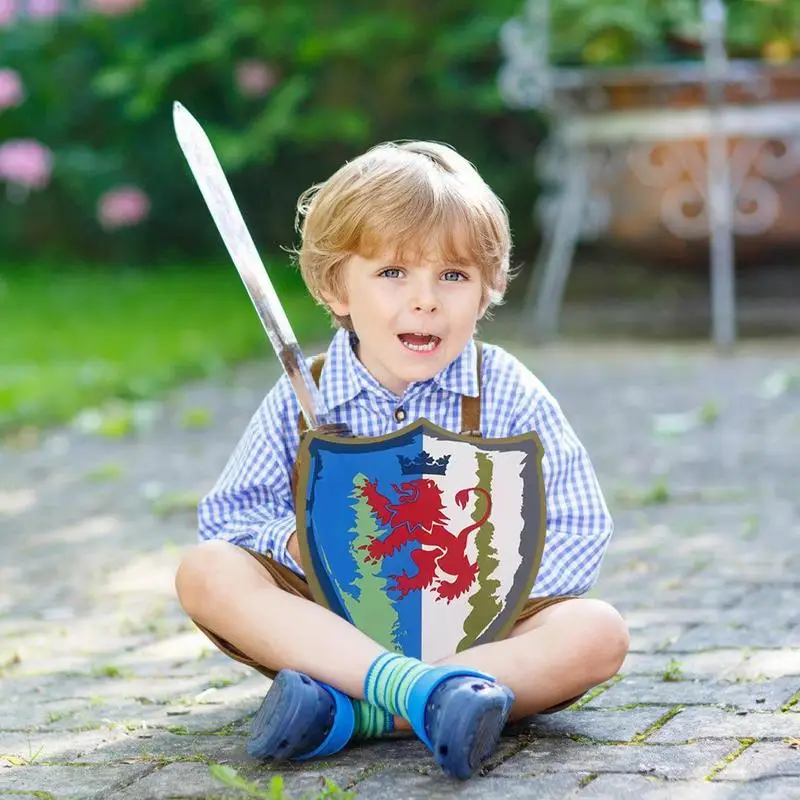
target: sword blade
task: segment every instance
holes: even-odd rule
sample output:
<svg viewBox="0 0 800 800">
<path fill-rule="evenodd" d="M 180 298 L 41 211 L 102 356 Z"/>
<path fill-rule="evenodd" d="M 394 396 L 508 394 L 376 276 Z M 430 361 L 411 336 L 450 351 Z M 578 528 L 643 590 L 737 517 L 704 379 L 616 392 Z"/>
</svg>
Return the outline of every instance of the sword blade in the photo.
<svg viewBox="0 0 800 800">
<path fill-rule="evenodd" d="M 181 103 L 175 102 L 173 106 L 173 120 L 178 142 L 229 254 L 243 282 L 270 341 L 288 377 L 309 429 L 324 426 L 327 412 L 318 389 L 312 377 L 287 317 L 242 216 L 226 177 L 209 140 L 199 123 Z"/>
</svg>

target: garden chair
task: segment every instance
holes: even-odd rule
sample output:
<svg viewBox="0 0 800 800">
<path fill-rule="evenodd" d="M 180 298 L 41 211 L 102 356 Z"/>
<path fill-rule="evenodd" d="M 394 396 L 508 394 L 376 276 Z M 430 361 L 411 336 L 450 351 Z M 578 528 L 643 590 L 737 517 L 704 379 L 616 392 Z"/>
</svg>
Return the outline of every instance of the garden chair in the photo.
<svg viewBox="0 0 800 800">
<path fill-rule="evenodd" d="M 789 138 L 800 129 L 798 109 L 765 114 L 755 105 L 726 105 L 726 88 L 735 85 L 765 96 L 764 77 L 756 61 L 728 61 L 725 43 L 725 10 L 722 0 L 702 0 L 703 61 L 620 68 L 552 67 L 548 54 L 550 0 L 528 0 L 521 15 L 509 21 L 502 30 L 501 45 L 504 60 L 499 75 L 500 92 L 510 107 L 542 110 L 550 123 L 549 143 L 561 152 L 552 217 L 543 226 L 543 243 L 526 293 L 525 308 L 530 314 L 533 336 L 544 341 L 557 333 L 563 297 L 577 243 L 587 220 L 591 178 L 598 166 L 597 151 L 626 153 L 628 163 L 650 152 L 653 144 L 703 138 L 707 141 L 706 156 L 696 150 L 688 170 L 705 207 L 704 235 L 710 238 L 711 311 L 713 342 L 721 349 L 731 348 L 736 338 L 734 233 L 739 231 L 735 210 L 736 194 L 731 182 L 731 169 L 741 179 L 756 156 L 743 150 L 741 165 L 727 155 L 730 137 Z M 635 110 L 610 110 L 603 93 L 610 84 L 629 80 L 633 71 L 653 90 L 665 92 L 691 84 L 704 86 L 706 102 L 699 107 L 649 109 L 645 115 Z M 661 221 L 680 236 L 690 221 L 674 213 Z M 751 228 L 759 226 L 758 220 L 750 219 Z"/>
</svg>

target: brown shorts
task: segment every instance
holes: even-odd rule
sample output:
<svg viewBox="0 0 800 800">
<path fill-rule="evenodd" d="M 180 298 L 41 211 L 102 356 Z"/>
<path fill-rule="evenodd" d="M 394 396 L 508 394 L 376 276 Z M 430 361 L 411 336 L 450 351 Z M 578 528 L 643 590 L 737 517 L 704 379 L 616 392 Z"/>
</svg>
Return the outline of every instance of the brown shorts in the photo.
<svg viewBox="0 0 800 800">
<path fill-rule="evenodd" d="M 243 548 L 258 561 L 274 580 L 278 587 L 302 598 L 313 601 L 313 598 L 308 583 L 290 569 L 267 556 L 247 548 Z M 226 655 L 253 668 L 271 679 L 275 677 L 276 672 L 256 662 L 230 643 L 194 621 L 195 625 Z M 560 596 L 558 597 L 534 598 L 529 599 L 518 616 L 518 622 L 527 619 L 553 605 L 574 598 L 573 596 Z M 580 695 L 539 713 L 553 713 L 567 708 L 579 699 Z"/>
</svg>

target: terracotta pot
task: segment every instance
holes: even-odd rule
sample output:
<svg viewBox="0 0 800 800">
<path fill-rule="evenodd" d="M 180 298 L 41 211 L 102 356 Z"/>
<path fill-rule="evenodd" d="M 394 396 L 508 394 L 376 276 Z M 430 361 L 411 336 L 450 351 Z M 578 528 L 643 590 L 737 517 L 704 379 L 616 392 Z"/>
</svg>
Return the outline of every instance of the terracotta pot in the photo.
<svg viewBox="0 0 800 800">
<path fill-rule="evenodd" d="M 753 64 L 750 86 L 738 85 L 727 87 L 726 100 L 749 130 L 759 130 L 764 136 L 731 136 L 728 145 L 735 202 L 735 223 L 737 263 L 744 266 L 763 263 L 800 250 L 800 63 L 777 66 Z M 683 140 L 659 141 L 657 135 L 625 150 L 602 183 L 610 204 L 610 219 L 599 240 L 644 256 L 706 268 L 708 263 L 708 241 L 704 210 L 706 137 L 696 136 Z M 603 87 L 609 102 L 601 117 L 606 118 L 638 110 L 641 115 L 627 117 L 657 130 L 666 108 L 681 109 L 685 116 L 695 120 L 703 115 L 706 88 L 698 80 L 670 90 L 668 99 L 652 85 L 644 74 L 625 81 L 617 79 Z M 792 140 L 786 131 L 797 130 L 797 138 Z M 782 131 L 774 138 L 770 131 Z"/>
</svg>

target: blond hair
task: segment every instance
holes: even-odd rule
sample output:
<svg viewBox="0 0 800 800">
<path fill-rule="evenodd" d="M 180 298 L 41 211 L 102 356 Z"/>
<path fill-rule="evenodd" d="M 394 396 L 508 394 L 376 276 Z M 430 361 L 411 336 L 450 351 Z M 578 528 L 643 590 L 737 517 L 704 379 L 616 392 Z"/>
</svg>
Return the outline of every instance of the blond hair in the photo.
<svg viewBox="0 0 800 800">
<path fill-rule="evenodd" d="M 302 194 L 297 204 L 296 226 L 301 237 L 300 247 L 295 252 L 304 281 L 313 297 L 327 307 L 326 298 L 344 299 L 343 267 L 351 255 L 372 258 L 391 253 L 397 266 L 429 254 L 449 265 L 476 266 L 481 272 L 485 298 L 490 306 L 501 303 L 508 282 L 511 241 L 507 212 L 502 203 L 469 162 L 449 146 L 431 142 L 411 141 L 380 144 L 343 166 L 326 181 L 312 186 Z M 351 328 L 348 318 L 341 319 L 331 312 L 335 325 Z"/>
</svg>

